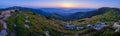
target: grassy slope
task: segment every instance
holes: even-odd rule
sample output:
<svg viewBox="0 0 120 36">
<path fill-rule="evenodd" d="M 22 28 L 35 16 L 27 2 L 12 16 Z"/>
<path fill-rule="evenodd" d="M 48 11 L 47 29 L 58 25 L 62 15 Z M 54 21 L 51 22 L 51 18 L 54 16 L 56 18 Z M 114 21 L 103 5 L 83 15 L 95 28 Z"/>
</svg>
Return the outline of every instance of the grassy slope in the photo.
<svg viewBox="0 0 120 36">
<path fill-rule="evenodd" d="M 86 31 L 89 31 L 89 32 L 84 31 L 86 32 L 83 32 L 79 33 L 82 34 L 84 35 L 83 36 L 87 35 L 96 36 L 118 36 L 120 33 L 116 32 L 114 32 L 114 30 L 108 28 L 111 28 L 114 23 L 115 22 L 119 22 L 120 21 L 118 17 L 120 13 L 119 14 L 120 11 L 111 10 L 109 11 L 108 11 L 104 14 L 99 15 L 91 17 L 92 18 L 87 18 L 79 20 L 73 21 L 71 22 L 73 23 L 77 23 L 74 25 L 85 26 L 88 24 L 97 24 L 101 22 L 107 22 L 108 26 L 106 27 L 102 30 L 98 31 L 90 30 L 90 29 Z M 86 24 L 81 23 L 84 22 Z M 85 34 L 83 34 L 83 33 L 84 33 Z"/>
<path fill-rule="evenodd" d="M 120 33 L 116 33 L 112 30 L 105 30 L 107 29 L 100 31 L 94 31 L 90 29 L 86 29 L 81 31 L 77 31 L 74 30 L 72 31 L 66 30 L 61 26 L 60 25 L 65 23 L 66 22 L 55 20 L 51 20 L 46 18 L 42 16 L 40 16 L 36 14 L 34 14 L 28 11 L 22 11 L 22 13 L 20 13 L 21 14 L 17 17 L 16 21 L 17 20 L 16 24 L 17 22 L 17 26 L 15 29 L 14 26 L 15 17 L 18 13 L 13 13 L 11 17 L 10 16 L 7 22 L 8 28 L 8 36 L 9 36 L 13 29 L 14 31 L 14 28 L 17 32 L 17 36 L 28 36 L 32 35 L 33 36 L 37 36 L 41 35 L 45 36 L 45 30 L 48 30 L 50 35 L 53 36 L 62 36 L 61 33 L 64 33 L 65 36 L 74 36 L 76 32 L 77 32 L 81 35 L 83 36 L 88 35 L 92 35 L 92 36 L 96 35 L 101 36 L 105 36 L 106 35 L 107 36 L 111 34 L 111 35 L 114 34 L 112 35 L 117 35 Z M 114 21 L 112 19 L 116 19 L 116 16 L 109 12 L 113 12 L 114 11 L 109 11 L 108 13 L 101 15 L 96 16 L 91 18 L 89 18 L 93 20 L 88 20 L 84 19 L 85 21 L 84 22 L 88 23 L 86 24 L 82 24 L 80 20 L 74 21 L 72 23 L 79 26 L 84 26 L 88 24 L 89 23 L 96 23 L 97 22 L 98 23 L 104 21 L 102 20 L 107 21 L 109 22 L 107 23 L 112 22 Z M 24 27 L 24 24 L 26 24 L 30 26 L 30 28 L 28 29 Z M 25 23 L 25 20 L 27 20 L 31 21 L 29 23 Z M 25 13 L 28 17 L 29 15 L 29 18 L 27 19 L 25 17 Z M 111 19 L 111 20 L 107 20 L 107 19 Z"/>
<path fill-rule="evenodd" d="M 28 36 L 33 35 L 34 36 L 45 35 L 45 30 L 48 30 L 50 35 L 53 36 L 61 36 L 61 33 L 66 33 L 63 35 L 67 35 L 65 36 L 69 35 L 73 35 L 77 32 L 82 32 L 80 31 L 73 31 L 75 30 L 72 31 L 66 30 L 61 26 L 60 25 L 65 23 L 65 22 L 57 20 L 51 20 L 46 18 L 42 16 L 40 16 L 36 14 L 34 14 L 28 11 L 22 11 L 22 13 L 20 13 L 20 14 L 17 18 L 16 20 L 18 21 L 16 22 L 17 24 L 16 23 L 17 27 L 15 29 L 14 24 L 15 18 L 18 13 L 13 13 L 11 17 L 10 16 L 7 22 L 8 28 L 8 33 L 9 31 L 8 36 L 11 34 L 12 30 L 16 30 L 17 34 L 16 32 L 17 36 Z M 24 27 L 24 24 L 26 24 L 30 26 L 30 28 L 28 29 Z M 28 14 L 26 15 L 30 17 L 27 19 L 25 18 L 25 14 Z M 28 20 L 31 22 L 27 23 L 26 23 L 25 20 Z"/>
<path fill-rule="evenodd" d="M 11 15 L 6 22 L 7 24 L 8 30 L 7 28 L 8 32 L 8 35 L 10 35 L 10 34 L 14 28 L 14 23 L 15 19 L 14 21 L 16 15 L 19 14 L 17 12 L 12 14 Z"/>
</svg>

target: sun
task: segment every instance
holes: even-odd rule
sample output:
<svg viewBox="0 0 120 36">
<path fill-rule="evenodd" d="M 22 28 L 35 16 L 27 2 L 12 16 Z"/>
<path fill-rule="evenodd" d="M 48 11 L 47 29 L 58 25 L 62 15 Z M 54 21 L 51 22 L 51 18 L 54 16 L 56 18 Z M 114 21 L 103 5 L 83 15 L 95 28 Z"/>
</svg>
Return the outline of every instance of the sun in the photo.
<svg viewBox="0 0 120 36">
<path fill-rule="evenodd" d="M 75 7 L 71 4 L 65 3 L 61 5 L 63 8 L 70 8 Z"/>
</svg>

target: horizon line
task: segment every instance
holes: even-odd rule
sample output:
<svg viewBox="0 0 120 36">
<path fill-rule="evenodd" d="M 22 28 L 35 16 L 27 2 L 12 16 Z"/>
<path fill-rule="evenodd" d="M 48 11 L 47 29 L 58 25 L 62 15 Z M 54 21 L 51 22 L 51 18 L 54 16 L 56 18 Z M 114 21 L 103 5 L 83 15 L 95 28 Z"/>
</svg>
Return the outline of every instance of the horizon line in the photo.
<svg viewBox="0 0 120 36">
<path fill-rule="evenodd" d="M 65 7 L 34 7 L 22 6 L 9 6 L 12 7 L 20 7 L 31 8 L 37 8 L 35 9 L 44 8 L 63 8 Z M 69 8 L 65 8 L 65 9 L 69 9 L 76 8 L 76 9 L 83 8 L 95 8 L 93 9 L 103 8 L 101 7 L 95 7 L 97 8 L 93 7 L 73 7 Z M 10 7 L 0 7 L 0 9 L 8 8 Z M 112 8 L 120 8 L 118 7 L 109 7 Z"/>
</svg>

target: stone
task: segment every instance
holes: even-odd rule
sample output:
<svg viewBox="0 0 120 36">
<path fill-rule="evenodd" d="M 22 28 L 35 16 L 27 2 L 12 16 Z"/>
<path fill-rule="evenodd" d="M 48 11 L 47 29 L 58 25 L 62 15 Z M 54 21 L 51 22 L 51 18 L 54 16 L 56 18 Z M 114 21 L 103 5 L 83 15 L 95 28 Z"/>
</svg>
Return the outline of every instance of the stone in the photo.
<svg viewBox="0 0 120 36">
<path fill-rule="evenodd" d="M 25 28 L 30 28 L 29 25 L 25 24 L 24 23 Z"/>
</svg>

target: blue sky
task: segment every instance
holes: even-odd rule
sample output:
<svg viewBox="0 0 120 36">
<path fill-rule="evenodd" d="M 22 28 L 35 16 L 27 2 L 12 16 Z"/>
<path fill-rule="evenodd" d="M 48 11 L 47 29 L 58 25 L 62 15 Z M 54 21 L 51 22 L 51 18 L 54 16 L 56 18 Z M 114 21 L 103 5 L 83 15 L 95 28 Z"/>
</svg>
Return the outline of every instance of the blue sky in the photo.
<svg viewBox="0 0 120 36">
<path fill-rule="evenodd" d="M 78 8 L 94 8 L 107 7 L 115 7 L 120 8 L 120 0 L 0 0 L 0 8 L 3 8 L 15 6 L 29 7 L 36 8 L 63 8 L 67 7 Z"/>
</svg>

